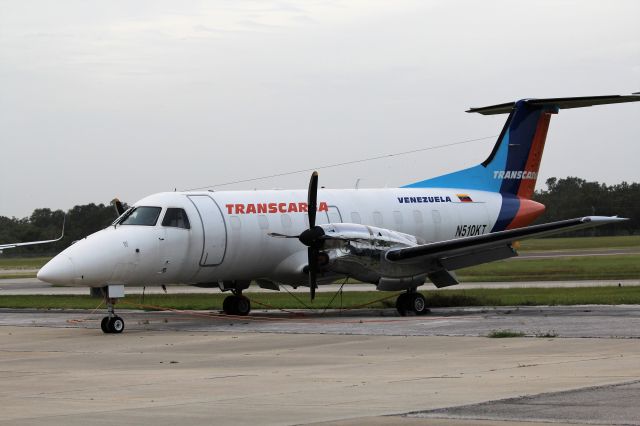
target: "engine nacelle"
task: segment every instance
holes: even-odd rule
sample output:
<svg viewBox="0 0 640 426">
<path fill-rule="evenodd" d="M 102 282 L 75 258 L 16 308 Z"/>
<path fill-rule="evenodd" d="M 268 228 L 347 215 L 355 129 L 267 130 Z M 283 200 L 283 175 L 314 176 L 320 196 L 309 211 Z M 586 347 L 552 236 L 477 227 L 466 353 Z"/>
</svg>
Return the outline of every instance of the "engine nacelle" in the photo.
<svg viewBox="0 0 640 426">
<path fill-rule="evenodd" d="M 325 249 L 332 248 L 339 245 L 333 244 L 342 241 L 351 241 L 363 243 L 367 242 L 376 247 L 408 247 L 424 243 L 424 241 L 418 240 L 415 236 L 383 228 L 351 223 L 333 223 L 320 225 L 325 233 L 323 244 Z"/>
<path fill-rule="evenodd" d="M 384 286 L 390 290 L 411 288 L 423 284 L 425 277 L 424 273 L 418 277 L 422 270 L 415 270 L 416 278 L 390 278 L 395 276 L 400 277 L 412 273 L 406 265 L 396 265 L 386 261 L 385 254 L 390 248 L 410 247 L 423 243 L 419 239 L 411 235 L 387 229 L 359 224 L 347 223 L 320 225 L 324 231 L 321 250 L 328 255 L 329 261 L 325 264 L 320 266 L 320 270 L 348 276 L 361 281 Z"/>
</svg>

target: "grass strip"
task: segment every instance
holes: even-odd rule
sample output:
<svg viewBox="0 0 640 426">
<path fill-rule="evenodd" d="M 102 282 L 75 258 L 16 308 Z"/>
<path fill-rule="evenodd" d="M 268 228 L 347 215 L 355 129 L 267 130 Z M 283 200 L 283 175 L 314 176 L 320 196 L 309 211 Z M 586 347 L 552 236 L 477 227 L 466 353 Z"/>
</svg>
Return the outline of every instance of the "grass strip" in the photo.
<svg viewBox="0 0 640 426">
<path fill-rule="evenodd" d="M 575 280 L 597 280 L 636 279 L 640 278 L 640 255 L 634 254 L 632 255 L 573 257 L 541 258 L 512 261 L 508 260 L 489 263 L 459 270 L 457 274 L 461 282 L 548 281 Z"/>
<path fill-rule="evenodd" d="M 506 329 L 507 330 L 494 330 L 490 332 L 487 336 L 487 337 L 492 338 L 506 338 L 521 337 L 525 336 L 525 333 L 523 332 Z"/>
<path fill-rule="evenodd" d="M 632 236 L 591 237 L 546 238 L 525 240 L 521 242 L 521 250 L 526 251 L 563 250 L 579 250 L 594 249 L 627 248 L 640 247 L 640 235 Z"/>
<path fill-rule="evenodd" d="M 15 273 L 14 272 L 8 273 L 2 273 L 2 271 L 0 271 L 0 280 L 7 279 L 17 279 L 32 278 L 36 278 L 36 274 L 34 273 L 19 273 L 21 272 Z M 0 282 L 0 287 L 1 285 L 1 280 Z"/>
<path fill-rule="evenodd" d="M 3 269 L 39 269 L 51 259 L 51 257 L 23 257 L 25 258 L 17 257 L 0 257 L 0 270 Z"/>
<path fill-rule="evenodd" d="M 511 306 L 566 305 L 599 304 L 603 305 L 640 304 L 640 286 L 631 286 L 615 287 L 546 288 L 481 289 L 437 291 L 424 291 L 429 307 Z M 147 310 L 167 309 L 192 310 L 221 310 L 223 301 L 227 294 L 155 294 L 145 296 L 144 302 L 139 295 L 128 296 L 117 305 L 121 309 L 141 309 L 137 304 L 144 304 Z M 1 296 L 0 301 L 0 308 L 71 309 L 95 309 L 100 303 L 100 299 L 88 296 L 58 295 L 31 295 L 27 296 Z M 267 307 L 277 309 L 325 309 L 334 295 L 330 293 L 317 293 L 315 302 L 311 303 L 306 296 L 300 295 L 300 302 L 285 293 L 245 293 L 252 301 L 253 310 L 258 310 Z M 344 292 L 341 304 L 339 295 L 329 307 L 334 309 L 360 306 L 376 300 L 365 308 L 393 308 L 395 304 L 395 296 L 399 293 L 373 292 Z M 387 300 L 378 300 L 389 295 Z"/>
</svg>

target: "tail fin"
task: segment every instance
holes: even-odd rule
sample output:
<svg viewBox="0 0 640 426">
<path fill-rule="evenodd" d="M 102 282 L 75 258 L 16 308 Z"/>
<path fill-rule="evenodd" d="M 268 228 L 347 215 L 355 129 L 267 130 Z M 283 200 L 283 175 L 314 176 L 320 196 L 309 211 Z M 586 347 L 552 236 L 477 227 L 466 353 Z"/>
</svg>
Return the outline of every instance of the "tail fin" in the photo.
<svg viewBox="0 0 640 426">
<path fill-rule="evenodd" d="M 430 187 L 475 189 L 496 192 L 521 199 L 530 199 L 534 191 L 551 115 L 558 113 L 559 109 L 577 108 L 605 104 L 640 101 L 640 95 L 627 95 L 541 99 L 526 99 L 515 102 L 480 108 L 473 108 L 467 111 L 480 113 L 486 115 L 509 113 L 506 123 L 489 157 L 479 165 L 438 177 L 410 184 L 404 187 Z"/>
</svg>

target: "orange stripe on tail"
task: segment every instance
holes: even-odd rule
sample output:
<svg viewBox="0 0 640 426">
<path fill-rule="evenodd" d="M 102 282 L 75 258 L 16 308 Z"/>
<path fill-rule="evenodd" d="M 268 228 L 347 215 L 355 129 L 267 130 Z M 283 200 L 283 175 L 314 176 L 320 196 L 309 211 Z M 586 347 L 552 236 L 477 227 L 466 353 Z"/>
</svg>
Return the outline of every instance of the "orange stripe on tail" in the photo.
<svg viewBox="0 0 640 426">
<path fill-rule="evenodd" d="M 539 169 L 543 152 L 551 116 L 551 113 L 544 113 L 540 116 L 527 161 L 524 170 L 527 172 L 533 172 L 537 174 Z M 517 195 L 519 198 L 530 199 L 533 195 L 536 183 L 536 179 L 523 179 L 520 184 Z"/>
</svg>

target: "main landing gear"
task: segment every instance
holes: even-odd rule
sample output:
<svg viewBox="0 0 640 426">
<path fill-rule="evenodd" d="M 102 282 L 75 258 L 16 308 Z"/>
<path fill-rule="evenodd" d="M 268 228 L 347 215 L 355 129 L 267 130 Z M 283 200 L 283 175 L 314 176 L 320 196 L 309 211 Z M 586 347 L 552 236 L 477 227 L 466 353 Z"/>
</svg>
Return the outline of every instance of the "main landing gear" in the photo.
<svg viewBox="0 0 640 426">
<path fill-rule="evenodd" d="M 228 315 L 233 315 L 244 316 L 248 315 L 251 309 L 250 301 L 247 297 L 243 296 L 241 290 L 233 290 L 233 295 L 228 296 L 224 299 L 223 304 L 223 308 L 224 312 Z"/>
<path fill-rule="evenodd" d="M 114 306 L 118 298 L 124 297 L 124 286 L 107 286 L 102 289 L 107 307 L 108 315 L 101 320 L 101 328 L 104 333 L 116 333 L 114 334 L 122 333 L 125 327 L 125 323 L 123 319 L 115 314 Z"/>
<path fill-rule="evenodd" d="M 417 292 L 413 289 L 399 295 L 396 301 L 396 308 L 398 312 L 401 316 L 406 316 L 409 312 L 413 312 L 417 315 L 422 315 L 426 314 L 430 311 L 428 310 L 425 297 L 420 293 Z"/>
</svg>

